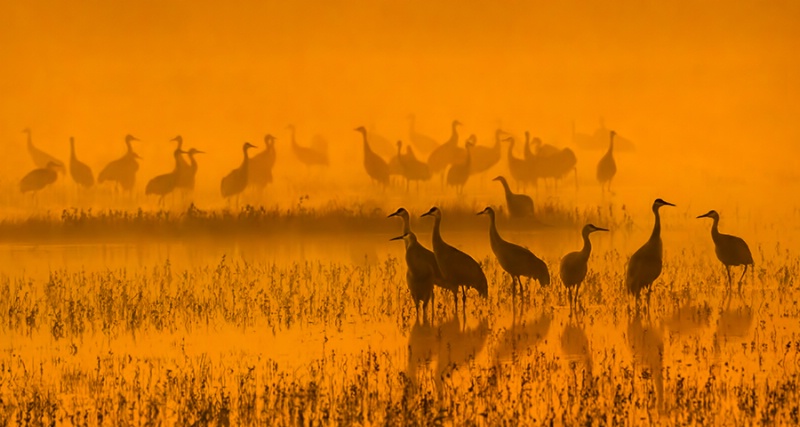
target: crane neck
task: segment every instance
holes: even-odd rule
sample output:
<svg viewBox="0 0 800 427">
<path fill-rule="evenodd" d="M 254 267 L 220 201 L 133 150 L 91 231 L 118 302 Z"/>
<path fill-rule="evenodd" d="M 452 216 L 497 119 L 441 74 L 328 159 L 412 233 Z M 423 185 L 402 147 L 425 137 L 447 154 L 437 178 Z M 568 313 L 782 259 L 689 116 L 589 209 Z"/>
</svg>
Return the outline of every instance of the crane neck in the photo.
<svg viewBox="0 0 800 427">
<path fill-rule="evenodd" d="M 661 224 L 660 217 L 659 209 L 657 207 L 655 210 L 654 208 L 655 221 L 653 230 L 650 239 L 650 241 L 655 241 L 660 239 Z"/>
<path fill-rule="evenodd" d="M 179 150 L 175 150 L 174 154 L 175 166 L 175 170 L 176 172 L 179 168 L 180 170 L 181 162 L 181 151 Z"/>
<path fill-rule="evenodd" d="M 584 258 L 588 259 L 589 256 L 591 252 L 592 248 L 591 242 L 589 237 L 590 233 L 586 232 L 582 233 L 583 241 L 583 247 L 580 253 Z"/>
<path fill-rule="evenodd" d="M 244 147 L 243 150 L 243 158 L 242 169 L 247 170 L 249 162 L 249 157 L 247 151 L 248 147 Z"/>
<path fill-rule="evenodd" d="M 365 153 L 370 152 L 372 151 L 369 145 L 366 132 L 362 132 L 363 144 L 363 148 Z"/>
<path fill-rule="evenodd" d="M 447 143 L 448 144 L 453 145 L 457 145 L 458 143 L 459 135 L 457 129 L 457 124 L 453 123 L 452 126 L 451 136 Z"/>
<path fill-rule="evenodd" d="M 502 180 L 499 180 L 503 186 L 506 196 L 510 196 L 513 194 L 506 180 L 504 179 L 500 179 Z"/>
<path fill-rule="evenodd" d="M 508 152 L 508 157 L 511 158 L 513 157 L 513 150 L 515 143 L 514 139 L 510 139 L 507 154 Z"/>
<path fill-rule="evenodd" d="M 27 144 L 28 148 L 34 148 L 33 144 L 32 143 L 32 132 L 28 131 L 26 132 L 27 136 Z"/>
<path fill-rule="evenodd" d="M 488 212 L 490 219 L 490 226 L 489 230 L 490 238 L 490 242 L 494 247 L 498 243 L 502 241 L 502 239 L 497 229 L 496 224 L 495 216 L 494 212 Z"/>
<path fill-rule="evenodd" d="M 295 129 L 293 125 L 291 128 L 290 126 L 291 142 L 293 146 L 295 146 L 297 145 L 295 137 Z"/>
<path fill-rule="evenodd" d="M 434 216 L 434 225 L 432 235 L 432 241 L 435 246 L 439 246 L 444 244 L 443 240 L 440 233 L 440 228 L 441 218 L 438 216 Z"/>
<path fill-rule="evenodd" d="M 188 155 L 190 160 L 190 165 L 192 170 L 195 171 L 197 170 L 197 163 L 193 153 L 189 153 Z"/>
<path fill-rule="evenodd" d="M 719 229 L 718 231 L 719 218 L 717 217 L 718 218 L 713 218 L 713 222 L 711 230 L 712 240 L 715 240 L 719 238 L 720 234 Z"/>
<path fill-rule="evenodd" d="M 410 222 L 410 220 L 408 216 L 406 215 L 402 215 L 403 223 L 404 224 L 403 231 L 404 234 L 408 234 L 411 233 Z"/>
<path fill-rule="evenodd" d="M 608 151 L 609 154 L 613 154 L 614 144 L 614 134 L 611 134 L 610 139 L 610 141 Z"/>
<path fill-rule="evenodd" d="M 74 140 L 72 139 L 70 139 L 70 152 L 71 158 L 75 159 L 76 155 L 75 152 L 75 147 Z"/>
</svg>

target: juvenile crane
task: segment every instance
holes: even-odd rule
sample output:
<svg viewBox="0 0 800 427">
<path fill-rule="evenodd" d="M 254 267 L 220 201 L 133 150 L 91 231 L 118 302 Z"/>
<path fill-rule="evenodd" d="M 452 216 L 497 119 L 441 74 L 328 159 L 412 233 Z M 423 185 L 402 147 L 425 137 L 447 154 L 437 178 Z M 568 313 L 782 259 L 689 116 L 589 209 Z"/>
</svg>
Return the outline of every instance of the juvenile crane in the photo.
<svg viewBox="0 0 800 427">
<path fill-rule="evenodd" d="M 363 163 L 367 173 L 373 181 L 385 186 L 389 183 L 389 168 L 385 160 L 373 152 L 370 147 L 367 138 L 367 130 L 362 126 L 355 129 L 358 132 L 362 133 L 364 157 Z"/>
<path fill-rule="evenodd" d="M 567 287 L 570 307 L 572 309 L 577 307 L 579 290 L 581 284 L 585 278 L 588 270 L 588 261 L 592 248 L 589 236 L 591 233 L 599 231 L 608 231 L 608 229 L 598 227 L 591 224 L 587 224 L 582 228 L 583 247 L 581 251 L 570 252 L 563 257 L 560 264 L 560 276 L 563 283 Z M 573 288 L 575 289 L 573 294 Z"/>
<path fill-rule="evenodd" d="M 457 289 L 462 286 L 462 303 L 464 314 L 466 314 L 466 288 L 471 287 L 476 289 L 483 298 L 488 298 L 488 283 L 479 263 L 467 254 L 445 243 L 441 236 L 440 227 L 442 214 L 440 208 L 434 207 L 421 216 L 433 216 L 435 220 L 432 235 L 433 251 L 443 278 L 452 288 L 457 314 Z"/>
<path fill-rule="evenodd" d="M 75 152 L 75 145 L 74 138 L 70 136 L 70 175 L 75 183 L 86 188 L 91 188 L 94 184 L 94 178 L 90 167 L 77 159 Z"/>
<path fill-rule="evenodd" d="M 512 277 L 512 292 L 516 296 L 516 286 L 519 285 L 520 296 L 524 291 L 521 281 L 522 276 L 531 278 L 538 281 L 540 285 L 545 286 L 550 284 L 550 275 L 546 264 L 529 250 L 523 247 L 507 241 L 502 238 L 497 230 L 494 210 L 490 207 L 486 207 L 483 211 L 479 212 L 478 215 L 487 214 L 490 219 L 489 233 L 491 248 L 501 266 Z"/>
<path fill-rule="evenodd" d="M 532 198 L 530 196 L 523 194 L 517 194 L 512 192 L 504 176 L 498 176 L 493 179 L 493 181 L 498 181 L 503 185 L 507 208 L 511 217 L 516 218 L 534 217 L 534 206 Z"/>
<path fill-rule="evenodd" d="M 35 165 L 39 169 L 46 169 L 51 162 L 55 164 L 54 170 L 59 171 L 64 171 L 65 169 L 64 164 L 53 156 L 41 150 L 33 145 L 32 140 L 32 133 L 29 127 L 22 131 L 27 134 L 27 149 Z"/>
<path fill-rule="evenodd" d="M 38 168 L 31 171 L 22 178 L 19 184 L 20 191 L 23 193 L 30 192 L 36 192 L 43 189 L 49 185 L 53 184 L 57 180 L 58 176 L 56 170 L 60 165 L 54 162 L 50 162 L 43 168 Z"/>
<path fill-rule="evenodd" d="M 466 141 L 466 160 L 462 163 L 455 163 L 448 169 L 446 181 L 448 185 L 456 187 L 457 194 L 461 194 L 466 183 L 470 175 L 471 165 L 472 164 L 471 151 L 475 143 L 473 138 Z"/>
<path fill-rule="evenodd" d="M 660 236 L 661 226 L 659 208 L 663 206 L 676 206 L 659 198 L 654 201 L 652 208 L 655 218 L 654 228 L 648 241 L 631 256 L 628 264 L 625 283 L 629 292 L 639 299 L 642 290 L 650 287 L 653 282 L 658 278 L 662 270 L 662 241 Z M 648 291 L 648 300 L 650 295 Z"/>
<path fill-rule="evenodd" d="M 713 218 L 713 224 L 711 230 L 712 239 L 714 243 L 716 256 L 725 267 L 727 274 L 729 287 L 732 284 L 731 267 L 736 266 L 743 265 L 744 269 L 738 283 L 739 288 L 739 292 L 741 292 L 742 281 L 746 273 L 749 266 L 753 266 L 754 262 L 750 249 L 744 240 L 740 237 L 719 233 L 718 226 L 720 218 L 719 215 L 714 209 L 705 214 L 696 218 Z"/>
<path fill-rule="evenodd" d="M 302 146 L 296 143 L 295 135 L 296 131 L 294 125 L 289 125 L 286 127 L 290 130 L 291 136 L 291 145 L 292 151 L 296 158 L 302 163 L 308 166 L 328 166 L 329 160 L 327 145 L 327 142 L 319 136 L 315 136 L 310 147 Z"/>
<path fill-rule="evenodd" d="M 110 181 L 114 182 L 124 191 L 132 191 L 135 184 L 135 177 L 139 167 L 137 160 L 142 158 L 137 154 L 133 150 L 131 142 L 140 140 L 129 134 L 125 139 L 127 150 L 126 154 L 119 159 L 113 161 L 106 165 L 101 171 L 98 176 L 98 184 L 102 183 L 106 181 Z"/>
<path fill-rule="evenodd" d="M 145 195 L 155 195 L 159 196 L 159 205 L 163 204 L 165 196 L 173 192 L 178 186 L 181 176 L 184 172 L 181 168 L 180 163 L 184 151 L 179 149 L 172 152 L 175 160 L 175 166 L 171 172 L 153 177 L 147 184 L 145 190 Z"/>
<path fill-rule="evenodd" d="M 597 166 L 597 170 L 596 177 L 601 186 L 604 193 L 606 185 L 607 185 L 610 192 L 611 182 L 615 175 L 617 170 L 615 160 L 613 155 L 615 131 L 611 130 L 610 133 L 610 140 L 608 150 L 604 156 L 600 160 Z"/>
<path fill-rule="evenodd" d="M 420 255 L 415 262 L 428 264 L 426 267 L 418 267 L 424 269 L 431 268 L 434 272 L 434 284 L 441 288 L 455 293 L 458 289 L 452 287 L 444 281 L 440 270 L 433 252 L 425 247 L 421 244 L 417 243 L 418 247 L 418 251 Z M 399 217 L 403 220 L 403 235 L 411 233 L 409 212 L 405 208 L 401 207 L 391 214 L 386 218 Z M 433 294 L 432 296 L 432 303 L 433 301 Z"/>
<path fill-rule="evenodd" d="M 252 157 L 249 161 L 248 175 L 248 185 L 262 191 L 268 184 L 273 182 L 273 176 L 272 171 L 276 160 L 275 141 L 276 138 L 269 133 L 264 137 L 265 149 Z"/>
<path fill-rule="evenodd" d="M 405 242 L 407 271 L 406 278 L 407 284 L 413 300 L 415 304 L 417 321 L 419 322 L 419 307 L 421 302 L 423 307 L 423 321 L 427 320 L 427 310 L 428 304 L 433 300 L 433 288 L 436 277 L 436 273 L 431 265 L 427 262 L 426 255 L 427 249 L 423 248 L 418 242 L 414 233 L 409 231 L 400 236 L 389 240 L 402 240 Z"/>
<path fill-rule="evenodd" d="M 243 158 L 241 165 L 222 178 L 220 186 L 221 194 L 223 198 L 229 198 L 235 195 L 238 203 L 239 194 L 247 187 L 248 181 L 248 172 L 249 162 L 248 149 L 252 148 L 256 148 L 256 146 L 246 141 L 242 146 Z"/>
</svg>

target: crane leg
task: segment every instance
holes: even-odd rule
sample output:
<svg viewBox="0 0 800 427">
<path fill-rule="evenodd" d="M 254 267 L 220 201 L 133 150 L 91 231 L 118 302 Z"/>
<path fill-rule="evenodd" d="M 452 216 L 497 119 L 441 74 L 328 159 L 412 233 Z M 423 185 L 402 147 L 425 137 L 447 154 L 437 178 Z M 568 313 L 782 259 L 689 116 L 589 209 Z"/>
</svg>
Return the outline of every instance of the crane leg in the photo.
<svg viewBox="0 0 800 427">
<path fill-rule="evenodd" d="M 458 313 L 458 287 L 456 287 L 456 289 L 452 291 L 453 293 L 454 302 L 455 310 L 455 314 L 457 317 Z"/>
<path fill-rule="evenodd" d="M 746 263 L 744 266 L 744 270 L 740 278 L 738 284 L 738 288 L 739 294 L 741 297 L 741 294 L 743 279 L 748 269 L 748 265 Z"/>
<path fill-rule="evenodd" d="M 464 313 L 465 316 L 466 314 L 466 308 L 467 290 L 466 292 L 467 287 L 465 286 L 463 287 L 462 288 L 462 309 Z"/>
<path fill-rule="evenodd" d="M 732 282 L 731 271 L 730 266 L 727 265 L 725 266 L 727 274 L 729 288 L 732 284 Z"/>
</svg>

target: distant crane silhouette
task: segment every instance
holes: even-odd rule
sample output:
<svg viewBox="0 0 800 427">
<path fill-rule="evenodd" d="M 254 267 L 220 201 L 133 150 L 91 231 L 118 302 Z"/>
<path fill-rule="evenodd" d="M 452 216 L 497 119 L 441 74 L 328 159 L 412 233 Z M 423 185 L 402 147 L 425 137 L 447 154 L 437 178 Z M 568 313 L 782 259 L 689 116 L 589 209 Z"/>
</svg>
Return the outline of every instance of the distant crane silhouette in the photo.
<svg viewBox="0 0 800 427">
<path fill-rule="evenodd" d="M 390 159 L 388 163 L 389 174 L 391 180 L 391 176 L 396 176 L 400 178 L 400 179 L 405 178 L 404 173 L 401 162 L 402 152 L 402 141 L 398 140 L 396 144 L 397 150 L 395 154 Z"/>
<path fill-rule="evenodd" d="M 27 134 L 27 149 L 36 167 L 40 169 L 47 169 L 50 162 L 55 163 L 55 171 L 65 171 L 64 163 L 47 153 L 34 146 L 32 142 L 32 133 L 30 128 L 27 128 L 22 131 Z"/>
<path fill-rule="evenodd" d="M 153 177 L 147 184 L 145 190 L 145 195 L 155 195 L 159 196 L 159 205 L 163 204 L 165 196 L 171 193 L 177 188 L 179 182 L 186 171 L 182 170 L 180 164 L 182 156 L 185 152 L 179 149 L 172 152 L 175 160 L 175 166 L 171 172 Z"/>
<path fill-rule="evenodd" d="M 628 264 L 625 283 L 629 292 L 639 299 L 642 290 L 650 287 L 653 282 L 658 278 L 662 270 L 662 241 L 660 236 L 661 226 L 659 208 L 663 206 L 676 206 L 659 198 L 654 201 L 652 208 L 655 218 L 654 228 L 648 241 L 631 256 Z M 648 291 L 648 301 L 650 294 Z"/>
<path fill-rule="evenodd" d="M 454 288 L 454 301 L 457 314 L 457 288 L 462 286 L 462 303 L 464 314 L 466 314 L 466 288 L 471 287 L 476 289 L 483 298 L 488 298 L 488 282 L 478 262 L 465 253 L 445 243 L 441 236 L 440 227 L 442 214 L 440 208 L 434 207 L 421 216 L 433 216 L 435 220 L 432 238 L 434 255 L 443 277 L 444 281 Z"/>
<path fill-rule="evenodd" d="M 427 262 L 426 255 L 427 249 L 423 248 L 418 242 L 415 234 L 409 231 L 400 236 L 389 240 L 404 240 L 406 251 L 405 257 L 407 266 L 406 281 L 413 300 L 415 304 L 417 320 L 419 323 L 419 308 L 421 302 L 423 306 L 423 320 L 427 320 L 427 308 L 433 297 L 433 288 L 436 277 L 436 272 L 432 266 Z"/>
<path fill-rule="evenodd" d="M 456 187 L 457 194 L 461 194 L 470 174 L 472 160 L 471 151 L 475 144 L 474 139 L 466 141 L 466 157 L 463 163 L 453 163 L 448 170 L 446 179 L 447 185 Z"/>
<path fill-rule="evenodd" d="M 502 129 L 497 129 L 495 133 L 495 140 L 494 145 L 490 147 L 475 145 L 472 150 L 472 161 L 470 170 L 470 174 L 474 175 L 486 172 L 497 164 L 500 160 L 502 156 L 501 141 L 501 137 L 503 133 Z M 471 134 L 470 139 L 475 140 L 475 136 Z"/>
<path fill-rule="evenodd" d="M 615 131 L 611 130 L 610 133 L 610 139 L 608 151 L 606 153 L 600 160 L 597 166 L 597 170 L 596 177 L 601 186 L 604 192 L 605 190 L 606 183 L 610 192 L 611 186 L 611 182 L 615 175 L 617 170 L 615 160 L 613 155 Z"/>
<path fill-rule="evenodd" d="M 560 264 L 560 276 L 563 283 L 566 287 L 568 291 L 568 296 L 571 309 L 576 308 L 579 299 L 578 295 L 580 286 L 584 279 L 588 271 L 588 260 L 591 253 L 592 246 L 589 237 L 591 233 L 599 231 L 608 231 L 608 229 L 598 227 L 591 224 L 587 224 L 582 228 L 583 247 L 581 251 L 570 252 L 563 257 Z M 572 290 L 574 288 L 574 296 Z"/>
<path fill-rule="evenodd" d="M 75 183 L 86 188 L 91 188 L 94 184 L 94 178 L 90 167 L 77 159 L 75 152 L 75 146 L 74 137 L 70 137 L 70 175 Z"/>
<path fill-rule="evenodd" d="M 197 162 L 194 156 L 197 154 L 202 154 L 206 153 L 195 148 L 189 148 L 191 149 L 185 152 L 189 158 L 189 167 L 187 175 L 187 190 L 193 191 L 195 187 L 196 177 L 198 166 Z"/>
<path fill-rule="evenodd" d="M 362 126 L 355 129 L 355 130 L 361 133 L 363 138 L 364 166 L 367 173 L 373 181 L 385 186 L 389 184 L 389 168 L 385 160 L 373 152 L 370 147 L 367 138 L 367 130 Z"/>
<path fill-rule="evenodd" d="M 21 180 L 19 184 L 20 191 L 23 193 L 30 192 L 37 192 L 54 183 L 58 177 L 56 169 L 60 166 L 54 162 L 50 162 L 43 168 L 36 168 L 24 176 Z"/>
<path fill-rule="evenodd" d="M 173 153 L 174 158 L 176 162 L 176 168 L 175 172 L 177 181 L 174 187 L 185 191 L 189 191 L 193 190 L 194 184 L 194 177 L 191 172 L 188 162 L 183 157 L 182 153 L 187 153 L 183 149 L 183 139 L 180 134 L 171 140 L 177 142 L 177 146 Z"/>
<path fill-rule="evenodd" d="M 458 147 L 459 137 L 457 129 L 461 124 L 458 120 L 454 120 L 451 125 L 451 137 L 444 143 L 435 148 L 430 154 L 427 161 L 429 167 L 432 173 L 434 174 L 442 172 L 452 163 L 462 157 L 462 149 Z"/>
<path fill-rule="evenodd" d="M 714 243 L 716 256 L 725 267 L 726 269 L 729 287 L 732 284 L 731 267 L 736 266 L 743 265 L 744 269 L 738 283 L 739 291 L 741 293 L 742 282 L 749 266 L 754 266 L 754 261 L 750 249 L 744 240 L 740 237 L 719 233 L 718 226 L 720 218 L 719 215 L 714 209 L 707 213 L 699 216 L 696 218 L 713 218 L 713 224 L 711 230 L 712 239 Z"/>
<path fill-rule="evenodd" d="M 530 196 L 523 194 L 517 194 L 512 192 L 505 177 L 501 176 L 497 176 L 492 181 L 498 181 L 503 185 L 507 207 L 509 214 L 512 218 L 528 218 L 534 216 L 534 206 L 532 198 Z"/>
<path fill-rule="evenodd" d="M 515 141 L 513 137 L 509 136 L 504 139 L 509 142 L 507 154 L 509 170 L 510 174 L 517 184 L 517 191 L 521 188 L 524 189 L 531 180 L 532 173 L 531 168 L 524 159 L 520 159 L 514 156 L 513 151 Z"/>
<path fill-rule="evenodd" d="M 409 142 L 418 150 L 423 153 L 430 153 L 439 146 L 439 142 L 429 136 L 417 132 L 416 127 L 416 118 L 414 114 L 410 114 L 408 117 L 409 121 Z"/>
<path fill-rule="evenodd" d="M 373 152 L 382 157 L 391 157 L 394 152 L 395 144 L 389 139 L 378 133 L 375 127 L 374 123 L 370 123 L 369 128 L 367 132 Z"/>
<path fill-rule="evenodd" d="M 411 146 L 406 146 L 406 153 L 399 157 L 402 172 L 407 181 L 407 191 L 410 181 L 417 181 L 417 189 L 419 189 L 419 181 L 429 181 L 432 176 L 431 172 L 427 164 L 417 159 Z"/>
<path fill-rule="evenodd" d="M 113 161 L 106 165 L 101 171 L 98 176 L 98 183 L 100 184 L 106 181 L 110 181 L 114 182 L 124 191 L 131 192 L 135 184 L 135 177 L 139 167 L 137 160 L 142 158 L 137 154 L 133 150 L 131 142 L 139 140 L 130 134 L 125 137 L 127 149 L 127 153 L 119 159 Z"/>
<path fill-rule="evenodd" d="M 297 144 L 295 137 L 295 129 L 294 125 L 288 125 L 287 127 L 291 133 L 291 145 L 292 151 L 296 158 L 302 163 L 308 166 L 329 166 L 329 159 L 327 147 L 327 143 L 320 137 L 315 137 L 312 141 L 312 145 L 309 147 L 305 147 Z"/>
<path fill-rule="evenodd" d="M 273 182 L 273 176 L 272 172 L 276 159 L 275 141 L 276 139 L 272 134 L 268 134 L 264 137 L 265 149 L 253 156 L 249 159 L 248 178 L 248 185 L 262 191 L 268 184 Z"/>
<path fill-rule="evenodd" d="M 222 178 L 220 188 L 221 194 L 223 198 L 230 199 L 230 197 L 236 196 L 236 203 L 238 206 L 238 198 L 240 193 L 245 190 L 248 184 L 248 177 L 249 173 L 248 169 L 249 165 L 248 149 L 257 147 L 249 142 L 245 142 L 242 147 L 243 155 L 243 160 L 240 166 L 232 171 Z"/>
<path fill-rule="evenodd" d="M 519 290 L 521 296 L 524 292 L 520 277 L 528 277 L 538 281 L 540 285 L 545 286 L 550 284 L 550 275 L 546 264 L 528 249 L 513 243 L 507 241 L 502 238 L 497 230 L 494 210 L 490 207 L 486 207 L 483 211 L 479 212 L 478 215 L 486 214 L 490 217 L 489 235 L 491 248 L 501 266 L 512 277 L 512 293 L 516 296 L 516 286 L 519 285 Z"/>
</svg>

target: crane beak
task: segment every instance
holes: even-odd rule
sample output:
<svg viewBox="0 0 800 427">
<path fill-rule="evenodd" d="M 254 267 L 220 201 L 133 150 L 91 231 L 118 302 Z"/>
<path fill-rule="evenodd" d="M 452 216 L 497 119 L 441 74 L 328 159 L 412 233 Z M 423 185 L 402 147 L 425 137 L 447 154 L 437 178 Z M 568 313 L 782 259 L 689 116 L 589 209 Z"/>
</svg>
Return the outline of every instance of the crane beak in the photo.
<svg viewBox="0 0 800 427">
<path fill-rule="evenodd" d="M 394 217 L 398 215 L 398 212 L 394 212 L 394 213 L 388 215 L 387 218 L 389 218 Z"/>
<path fill-rule="evenodd" d="M 389 241 L 393 241 L 400 240 L 404 239 L 405 235 L 401 236 L 394 237 L 390 239 L 389 240 Z"/>
<path fill-rule="evenodd" d="M 487 213 L 488 209 L 488 208 L 485 209 L 477 213 L 476 215 L 481 215 Z"/>
<path fill-rule="evenodd" d="M 196 149 L 195 154 L 205 154 L 205 152 L 203 151 L 197 150 Z"/>
<path fill-rule="evenodd" d="M 665 205 L 674 207 L 677 205 L 664 201 L 663 202 Z"/>
<path fill-rule="evenodd" d="M 709 217 L 709 213 L 708 213 L 695 217 L 698 219 L 702 218 Z"/>
<path fill-rule="evenodd" d="M 595 231 L 604 231 L 608 232 L 609 230 L 605 228 L 597 227 L 595 225 Z"/>
</svg>

